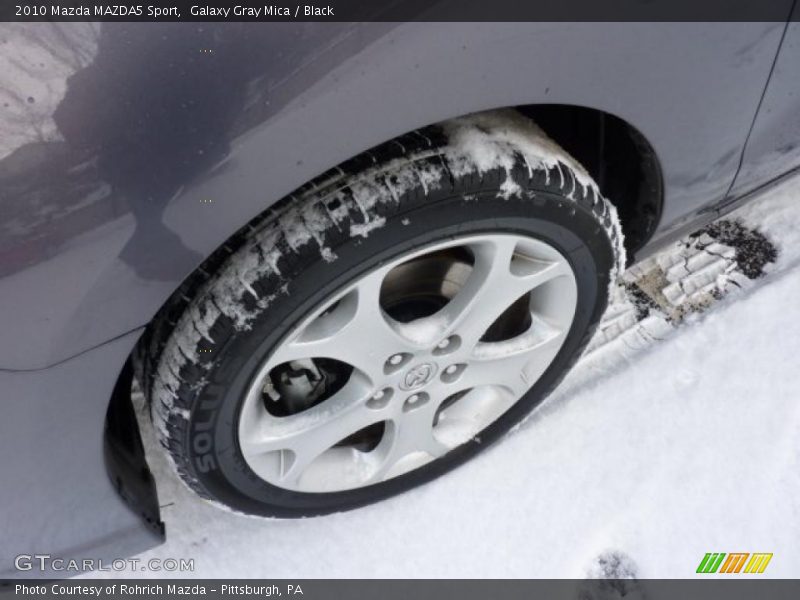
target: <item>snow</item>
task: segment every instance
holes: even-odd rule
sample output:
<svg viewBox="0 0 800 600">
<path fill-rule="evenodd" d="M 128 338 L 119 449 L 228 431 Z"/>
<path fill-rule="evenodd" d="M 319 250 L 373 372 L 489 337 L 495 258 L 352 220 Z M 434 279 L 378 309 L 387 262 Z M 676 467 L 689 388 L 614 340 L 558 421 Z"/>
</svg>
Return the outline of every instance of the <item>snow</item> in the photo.
<svg viewBox="0 0 800 600">
<path fill-rule="evenodd" d="M 455 177 L 467 174 L 476 169 L 481 173 L 500 167 L 509 172 L 513 167 L 515 150 L 528 162 L 529 176 L 534 168 L 558 168 L 563 186 L 565 177 L 559 163 L 565 164 L 574 172 L 583 187 L 597 189 L 596 185 L 582 165 L 568 154 L 531 120 L 515 110 L 506 109 L 479 113 L 454 119 L 444 125 L 445 132 L 454 149 L 449 156 L 452 162 L 451 169 Z"/>
<path fill-rule="evenodd" d="M 26 144 L 38 142 L 51 142 L 63 139 L 53 119 L 56 108 L 65 96 L 69 77 L 90 64 L 95 58 L 101 23 L 0 23 L 0 45 L 3 49 L 0 55 L 0 160 Z"/>
<path fill-rule="evenodd" d="M 393 326 L 401 336 L 409 340 L 413 343 L 423 346 L 433 343 L 440 338 L 450 325 L 450 316 L 447 312 L 435 314 L 427 318 L 407 323 L 394 323 Z"/>
<path fill-rule="evenodd" d="M 767 267 L 768 275 L 741 289 L 737 288 L 704 312 L 687 314 L 678 326 L 663 319 L 659 339 L 589 368 L 593 351 L 517 431 L 466 465 L 428 485 L 382 503 L 347 513 L 295 521 L 249 518 L 225 512 L 193 496 L 172 474 L 147 421 L 143 423 L 145 442 L 157 482 L 169 542 L 140 557 L 194 557 L 197 577 L 343 578 L 348 577 L 580 577 L 613 574 L 643 578 L 692 577 L 705 552 L 774 552 L 765 577 L 800 576 L 800 508 L 800 379 L 796 375 L 800 313 L 800 179 L 774 191 L 737 213 L 746 224 L 762 227 L 780 250 L 777 262 Z M 623 296 L 610 309 L 606 319 L 626 315 Z M 103 576 L 143 576 L 138 571 Z"/>
<path fill-rule="evenodd" d="M 350 229 L 350 234 L 353 236 L 368 237 L 373 230 L 384 226 L 387 220 L 383 217 L 377 217 L 372 219 L 372 220 L 362 224 L 351 224 Z"/>
</svg>

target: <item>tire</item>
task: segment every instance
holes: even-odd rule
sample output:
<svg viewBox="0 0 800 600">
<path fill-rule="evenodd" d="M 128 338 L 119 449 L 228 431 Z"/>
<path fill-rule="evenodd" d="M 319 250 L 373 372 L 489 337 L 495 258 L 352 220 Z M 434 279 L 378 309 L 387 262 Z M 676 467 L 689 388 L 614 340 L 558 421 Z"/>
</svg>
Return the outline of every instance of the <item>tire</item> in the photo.
<svg viewBox="0 0 800 600">
<path fill-rule="evenodd" d="M 292 195 L 233 242 L 177 294 L 144 347 L 141 375 L 157 434 L 182 480 L 199 495 L 246 514 L 283 517 L 319 515 L 366 505 L 423 484 L 465 462 L 521 421 L 565 375 L 589 340 L 606 306 L 610 287 L 624 262 L 621 231 L 613 206 L 605 200 L 584 170 L 531 122 L 514 111 L 478 114 L 413 132 L 352 160 Z M 479 333 L 493 309 L 457 314 L 458 306 L 470 306 L 467 291 L 474 276 L 484 298 L 534 282 L 541 265 L 557 265 L 564 272 L 496 310 L 504 316 Z M 513 377 L 485 384 L 488 362 L 468 362 L 479 350 L 513 374 L 511 358 L 540 347 L 550 353 L 525 365 L 536 372 L 524 385 Z M 316 446 L 325 447 L 342 423 L 367 406 L 394 416 L 362 428 L 312 459 Z M 495 274 L 490 258 L 512 247 L 509 285 L 482 284 L 476 273 Z M 407 414 L 419 414 L 415 422 L 432 424 L 432 435 L 419 433 L 426 451 L 410 453 L 388 467 L 418 428 L 400 420 Z M 459 330 L 423 330 L 448 310 L 469 334 L 439 340 L 426 337 Z M 325 356 L 271 363 L 307 344 L 320 344 Z M 443 399 L 450 374 L 479 383 Z M 531 341 L 513 351 L 512 344 L 549 330 L 551 320 L 557 341 Z M 384 321 L 366 321 L 371 289 Z M 402 337 L 400 359 L 383 349 Z M 272 445 L 282 434 L 296 446 L 276 450 Z M 340 350 L 355 359 L 356 367 L 333 356 Z M 341 344 L 321 346 L 353 329 Z M 383 397 L 379 367 L 388 379 Z M 463 368 L 453 362 L 461 355 L 469 357 Z"/>
</svg>

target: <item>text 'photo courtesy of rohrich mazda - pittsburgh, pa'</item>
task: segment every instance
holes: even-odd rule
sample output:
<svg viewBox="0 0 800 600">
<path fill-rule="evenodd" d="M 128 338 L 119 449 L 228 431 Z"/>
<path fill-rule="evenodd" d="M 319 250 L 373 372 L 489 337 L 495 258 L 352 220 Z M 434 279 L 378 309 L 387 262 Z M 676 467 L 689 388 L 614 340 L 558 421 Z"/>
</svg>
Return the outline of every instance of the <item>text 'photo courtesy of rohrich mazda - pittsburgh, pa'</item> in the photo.
<svg viewBox="0 0 800 600">
<path fill-rule="evenodd" d="M 541 597 L 589 600 L 676 598 L 797 598 L 800 593 L 800 302 L 800 3 L 794 0 L 708 2 L 445 0 L 339 0 L 324 4 L 163 0 L 140 4 L 16 0 L 0 6 L 0 596 L 207 597 Z"/>
</svg>

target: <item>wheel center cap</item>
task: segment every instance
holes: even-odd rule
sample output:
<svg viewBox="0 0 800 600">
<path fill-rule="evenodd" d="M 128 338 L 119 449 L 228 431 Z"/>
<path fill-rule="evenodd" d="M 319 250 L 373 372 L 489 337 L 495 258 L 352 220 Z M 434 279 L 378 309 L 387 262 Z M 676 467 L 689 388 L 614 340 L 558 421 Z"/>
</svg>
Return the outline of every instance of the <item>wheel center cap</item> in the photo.
<svg viewBox="0 0 800 600">
<path fill-rule="evenodd" d="M 433 363 L 421 363 L 409 369 L 403 377 L 400 387 L 405 390 L 413 390 L 421 388 L 431 380 L 437 371 L 437 366 Z"/>
</svg>

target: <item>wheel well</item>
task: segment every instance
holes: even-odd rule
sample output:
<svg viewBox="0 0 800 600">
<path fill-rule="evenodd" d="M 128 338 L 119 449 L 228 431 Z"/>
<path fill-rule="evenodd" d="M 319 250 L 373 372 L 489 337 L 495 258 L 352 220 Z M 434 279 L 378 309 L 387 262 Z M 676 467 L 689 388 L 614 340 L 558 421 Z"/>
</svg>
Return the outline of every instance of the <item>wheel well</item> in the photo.
<svg viewBox="0 0 800 600">
<path fill-rule="evenodd" d="M 617 207 L 625 237 L 625 245 L 629 258 L 645 245 L 655 230 L 661 214 L 663 191 L 661 171 L 655 152 L 649 143 L 639 131 L 620 118 L 598 110 L 578 106 L 553 104 L 522 106 L 516 108 L 530 117 L 552 138 L 586 168 L 598 184 L 602 192 Z"/>
</svg>

